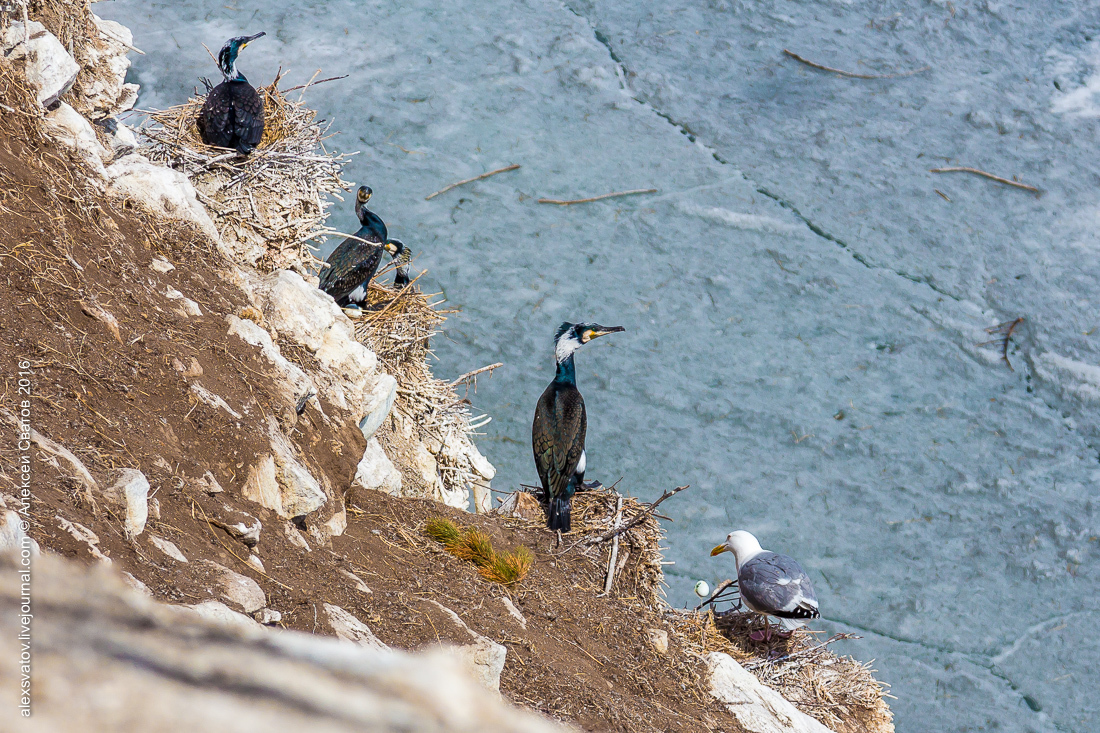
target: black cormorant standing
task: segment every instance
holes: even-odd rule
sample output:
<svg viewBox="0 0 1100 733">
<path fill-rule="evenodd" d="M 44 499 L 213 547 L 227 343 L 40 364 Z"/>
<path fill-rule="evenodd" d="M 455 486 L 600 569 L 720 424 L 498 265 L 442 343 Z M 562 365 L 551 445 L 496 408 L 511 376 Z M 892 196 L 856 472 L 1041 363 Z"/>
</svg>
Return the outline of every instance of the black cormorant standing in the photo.
<svg viewBox="0 0 1100 733">
<path fill-rule="evenodd" d="M 214 87 L 208 94 L 197 119 L 197 125 L 203 142 L 210 145 L 235 149 L 243 155 L 250 153 L 261 141 L 264 128 L 264 112 L 262 98 L 235 66 L 238 53 L 250 42 L 266 34 L 262 32 L 254 35 L 231 38 L 222 48 L 218 57 L 218 63 L 224 77 L 223 82 Z"/>
<path fill-rule="evenodd" d="M 362 226 L 353 236 L 343 241 L 330 255 L 327 260 L 328 267 L 323 269 L 320 276 L 319 287 L 334 298 L 341 308 L 351 304 L 360 305 L 365 301 L 368 285 L 378 269 L 384 250 L 396 258 L 399 244 L 403 250 L 404 245 L 397 241 L 388 239 L 387 227 L 381 218 L 365 206 L 373 194 L 371 187 L 361 186 L 356 195 L 355 212 Z"/>
<path fill-rule="evenodd" d="M 586 464 L 585 441 L 587 422 L 584 400 L 576 385 L 574 352 L 584 344 L 599 336 L 624 331 L 623 327 L 606 327 L 591 323 L 563 323 L 558 329 L 555 340 L 556 376 L 540 397 L 537 405 L 532 428 L 532 439 L 535 462 L 548 503 L 548 526 L 551 530 L 570 531 L 571 500 L 578 487 L 582 486 Z"/>
</svg>

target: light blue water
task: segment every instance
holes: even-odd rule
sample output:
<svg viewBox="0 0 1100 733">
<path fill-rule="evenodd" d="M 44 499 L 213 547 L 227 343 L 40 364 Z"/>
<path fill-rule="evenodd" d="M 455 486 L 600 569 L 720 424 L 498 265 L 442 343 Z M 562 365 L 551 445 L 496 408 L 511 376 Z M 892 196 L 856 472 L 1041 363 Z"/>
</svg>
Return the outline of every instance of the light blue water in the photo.
<svg viewBox="0 0 1100 733">
<path fill-rule="evenodd" d="M 688 604 L 694 580 L 727 578 L 733 567 L 706 552 L 733 528 L 750 529 L 766 547 L 797 556 L 815 579 L 827 629 L 862 633 L 839 650 L 874 663 L 893 691 L 899 731 L 1089 731 L 1100 729 L 1098 484 L 1100 480 L 1100 311 L 1097 304 L 1100 195 L 1100 10 L 1085 3 L 729 1 L 524 3 L 224 2 L 176 3 L 116 0 L 93 9 L 134 29 L 142 107 L 167 107 L 216 70 L 200 43 L 216 49 L 228 36 L 267 30 L 238 63 L 254 83 L 268 83 L 281 64 L 291 86 L 313 75 L 351 74 L 306 96 L 341 132 L 335 147 L 358 151 L 347 177 L 375 188 L 374 208 L 416 253 L 427 284 L 460 309 L 436 344 L 441 377 L 500 360 L 507 366 L 480 384 L 475 405 L 494 416 L 481 447 L 498 468 L 497 489 L 536 479 L 528 445 L 532 406 L 553 373 L 551 336 L 561 320 L 590 320 L 627 327 L 578 354 L 579 379 L 589 410 L 588 475 L 649 498 L 682 482 L 693 488 L 670 502 L 671 601 Z M 904 79 L 842 79 L 784 57 L 784 47 L 821 63 L 865 74 L 932 68 Z M 965 174 L 927 172 L 943 165 L 968 165 L 1037 185 L 1042 197 Z M 535 202 L 650 187 L 659 194 L 563 208 Z M 984 329 L 1025 316 L 1013 339 L 1010 372 Z M 512 163 L 523 168 L 423 201 L 445 184 Z M 348 231 L 355 224 L 349 205 L 332 222 Z"/>
</svg>

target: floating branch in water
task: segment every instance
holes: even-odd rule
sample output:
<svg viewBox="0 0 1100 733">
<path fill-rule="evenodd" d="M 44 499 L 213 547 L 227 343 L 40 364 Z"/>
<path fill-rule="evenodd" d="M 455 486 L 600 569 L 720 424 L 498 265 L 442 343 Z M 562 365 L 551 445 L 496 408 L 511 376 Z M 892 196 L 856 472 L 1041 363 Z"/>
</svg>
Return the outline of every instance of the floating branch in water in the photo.
<svg viewBox="0 0 1100 733">
<path fill-rule="evenodd" d="M 538 199 L 538 203 L 561 205 L 563 206 L 597 201 L 614 197 L 618 197 L 643 194 L 655 193 L 659 190 L 655 188 L 649 188 L 609 193 L 587 198 L 571 200 L 562 200 L 543 198 Z"/>
<path fill-rule="evenodd" d="M 882 75 L 862 74 L 846 71 L 822 65 L 811 61 L 784 48 L 783 53 L 799 62 L 814 68 L 851 78 L 866 79 L 886 79 L 907 77 L 921 73 L 930 69 L 931 67 L 927 65 L 918 69 L 906 72 Z"/>
<path fill-rule="evenodd" d="M 459 186 L 486 178 L 497 174 L 514 170 L 522 167 L 518 164 L 513 164 L 508 166 L 481 174 L 477 176 L 459 181 L 451 184 L 425 197 L 425 200 L 429 200 L 450 190 Z"/>
<path fill-rule="evenodd" d="M 1011 186 L 1023 189 L 1037 194 L 1041 193 L 1040 189 L 1020 182 L 1000 177 L 978 169 L 969 167 L 945 167 L 930 169 L 930 172 L 936 173 L 959 172 L 966 172 L 974 174 Z"/>
<path fill-rule="evenodd" d="M 1002 354 L 1002 358 L 1010 370 L 1014 371 L 1008 357 L 1008 349 L 1012 334 L 1019 324 L 1025 321 L 1025 317 L 1019 317 L 1013 321 L 1005 322 L 993 327 L 985 329 L 988 334 L 997 334 L 999 337 L 990 341 L 982 342 L 977 346 L 983 346 L 995 343 L 1001 344 Z"/>
</svg>

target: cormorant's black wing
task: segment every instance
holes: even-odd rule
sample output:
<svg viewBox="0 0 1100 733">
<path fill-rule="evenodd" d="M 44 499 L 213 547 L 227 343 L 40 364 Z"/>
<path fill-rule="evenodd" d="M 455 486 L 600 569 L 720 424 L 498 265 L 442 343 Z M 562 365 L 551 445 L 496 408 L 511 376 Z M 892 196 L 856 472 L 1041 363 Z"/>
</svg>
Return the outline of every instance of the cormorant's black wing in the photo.
<svg viewBox="0 0 1100 733">
<path fill-rule="evenodd" d="M 534 458 L 541 482 L 549 497 L 560 496 L 573 476 L 584 449 L 587 421 L 583 398 L 575 386 L 552 382 L 539 399 L 532 428 Z"/>
<path fill-rule="evenodd" d="M 246 82 L 237 82 L 241 85 L 234 98 L 235 116 L 233 131 L 236 147 L 243 152 L 249 151 L 257 146 L 262 139 L 264 128 L 264 109 L 262 99 L 256 90 Z"/>
<path fill-rule="evenodd" d="M 233 108 L 230 97 L 229 88 L 227 82 L 222 82 L 213 88 L 208 94 L 196 122 L 201 138 L 206 144 L 222 147 L 231 147 L 232 139 L 231 125 Z"/>
<path fill-rule="evenodd" d="M 743 598 L 752 609 L 781 618 L 816 618 L 818 614 L 818 602 L 810 579 L 794 558 L 771 552 L 764 552 L 743 564 L 738 573 L 738 585 Z"/>
<path fill-rule="evenodd" d="M 361 285 L 367 284 L 377 271 L 382 255 L 383 249 L 381 245 L 367 243 L 349 238 L 339 245 L 328 258 L 328 267 L 324 268 L 320 276 L 319 287 L 338 301 L 351 293 Z"/>
<path fill-rule="evenodd" d="M 206 144 L 237 149 L 242 152 L 248 152 L 257 146 L 262 138 L 264 126 L 263 100 L 251 85 L 242 81 L 221 82 L 210 91 L 196 121 L 201 137 Z"/>
</svg>

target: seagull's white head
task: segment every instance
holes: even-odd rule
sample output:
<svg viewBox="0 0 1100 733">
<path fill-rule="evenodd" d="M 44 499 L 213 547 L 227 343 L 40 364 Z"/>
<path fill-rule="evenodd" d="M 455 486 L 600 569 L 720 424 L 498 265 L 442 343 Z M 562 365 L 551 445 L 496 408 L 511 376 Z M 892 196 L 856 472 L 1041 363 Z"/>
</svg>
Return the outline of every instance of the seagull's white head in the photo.
<svg viewBox="0 0 1100 733">
<path fill-rule="evenodd" d="M 737 530 L 728 534 L 725 543 L 714 548 L 711 552 L 711 557 L 726 552 L 732 552 L 735 556 L 736 563 L 739 569 L 745 563 L 763 552 L 763 550 L 755 536 L 745 530 Z"/>
</svg>

